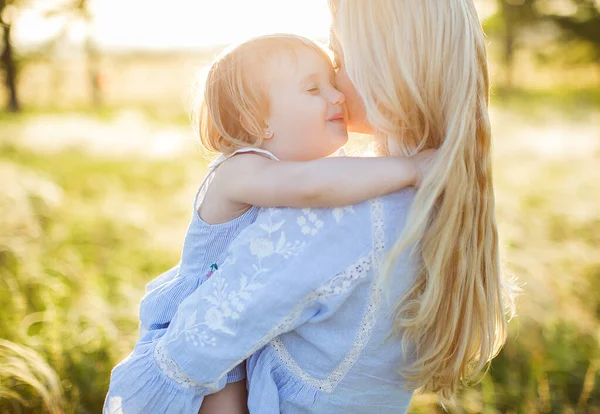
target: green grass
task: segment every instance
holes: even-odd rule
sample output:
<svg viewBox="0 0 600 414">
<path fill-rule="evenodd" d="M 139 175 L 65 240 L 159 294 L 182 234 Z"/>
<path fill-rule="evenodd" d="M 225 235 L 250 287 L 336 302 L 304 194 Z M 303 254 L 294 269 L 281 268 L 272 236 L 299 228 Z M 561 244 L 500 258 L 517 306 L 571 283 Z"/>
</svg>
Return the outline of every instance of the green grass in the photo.
<svg viewBox="0 0 600 414">
<path fill-rule="evenodd" d="M 24 146 L 11 136 L 0 139 L 0 309 L 0 413 L 99 413 L 112 367 L 131 350 L 137 335 L 137 309 L 146 282 L 176 263 L 189 217 L 191 197 L 206 168 L 202 160 L 193 154 L 170 160 L 108 158 L 73 150 L 43 153 Z M 498 122 L 495 168 L 500 229 L 508 270 L 517 275 L 525 290 L 518 303 L 518 318 L 512 322 L 508 343 L 492 365 L 489 373 L 481 383 L 463 392 L 451 412 L 470 413 L 600 412 L 600 296 L 600 221 L 597 214 L 600 209 L 600 153 L 596 150 L 551 157 L 519 146 L 521 141 L 545 138 L 519 135 L 513 123 L 531 123 L 528 113 L 514 106 L 519 115 L 511 119 L 511 130 Z M 417 396 L 410 410 L 416 413 L 442 412 L 431 395 Z M 522 107 L 552 99 L 530 92 L 521 96 Z M 18 120 L 1 118 L 0 125 L 27 123 L 31 113 Z M 586 107 L 589 114 L 598 102 L 593 92 Z M 556 106 L 564 103 L 556 93 Z"/>
<path fill-rule="evenodd" d="M 29 405 L 21 412 L 44 412 L 43 405 L 52 405 L 56 412 L 99 412 L 112 367 L 129 349 L 135 339 L 137 306 L 147 281 L 177 262 L 179 242 L 190 214 L 181 198 L 191 198 L 189 183 L 196 177 L 200 177 L 204 167 L 201 163 L 153 162 L 131 159 L 120 161 L 94 158 L 77 151 L 70 151 L 51 156 L 36 153 L 4 141 L 1 148 L 0 167 L 3 177 L 0 204 L 2 208 L 0 248 L 0 306 L 3 310 L 0 320 L 0 336 L 11 344 L 10 357 L 3 355 L 0 343 L 0 393 L 16 392 Z M 16 398 L 0 398 L 0 412 L 15 412 Z M 31 373 L 20 378 L 10 374 L 10 365 L 18 365 Z M 48 364 L 43 366 L 29 355 Z M 52 398 L 44 398 L 44 392 L 52 394 Z"/>
<path fill-rule="evenodd" d="M 491 101 L 493 105 L 501 107 L 520 114 L 525 117 L 541 118 L 554 116 L 558 113 L 567 119 L 576 120 L 584 119 L 592 112 L 598 113 L 600 109 L 600 86 L 577 89 L 571 88 L 529 89 L 499 87 L 492 87 Z"/>
<path fill-rule="evenodd" d="M 15 113 L 4 111 L 0 111 L 0 122 L 7 122 L 24 124 L 29 120 L 42 115 L 46 115 L 69 116 L 75 114 L 81 115 L 101 121 L 110 122 L 114 120 L 118 115 L 124 111 L 133 110 L 144 115 L 145 118 L 150 121 L 163 124 L 174 124 L 188 126 L 190 123 L 190 113 L 185 110 L 182 106 L 172 107 L 165 106 L 160 103 L 136 102 L 130 102 L 117 105 L 106 105 L 96 108 L 89 106 L 83 106 L 76 104 L 64 106 L 49 106 L 25 105 L 19 113 Z"/>
</svg>

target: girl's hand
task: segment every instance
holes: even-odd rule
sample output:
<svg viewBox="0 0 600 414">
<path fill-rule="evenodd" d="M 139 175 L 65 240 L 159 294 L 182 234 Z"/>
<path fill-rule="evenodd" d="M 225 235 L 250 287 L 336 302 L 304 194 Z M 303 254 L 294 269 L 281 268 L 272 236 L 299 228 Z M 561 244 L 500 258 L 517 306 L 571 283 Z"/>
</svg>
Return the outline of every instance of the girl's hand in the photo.
<svg viewBox="0 0 600 414">
<path fill-rule="evenodd" d="M 437 150 L 433 149 L 428 149 L 422 151 L 415 155 L 409 158 L 413 161 L 415 169 L 415 179 L 413 184 L 415 188 L 419 188 L 421 184 L 424 177 L 429 170 L 435 157 Z"/>
</svg>

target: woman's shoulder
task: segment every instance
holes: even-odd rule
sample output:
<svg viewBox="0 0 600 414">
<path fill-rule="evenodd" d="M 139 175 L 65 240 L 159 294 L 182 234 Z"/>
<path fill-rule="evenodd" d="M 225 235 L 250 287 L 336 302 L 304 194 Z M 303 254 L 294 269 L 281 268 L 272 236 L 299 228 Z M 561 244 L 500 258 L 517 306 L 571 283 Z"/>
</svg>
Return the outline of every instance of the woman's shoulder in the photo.
<svg viewBox="0 0 600 414">
<path fill-rule="evenodd" d="M 314 221 L 322 220 L 324 225 L 325 223 L 335 229 L 346 231 L 356 230 L 359 231 L 368 231 L 374 224 L 388 216 L 396 218 L 407 217 L 417 192 L 412 186 L 386 195 L 349 206 L 332 208 L 302 209 L 284 208 L 285 212 L 284 214 L 292 217 L 297 216 L 297 221 L 301 223 L 305 222 L 305 217 Z"/>
<path fill-rule="evenodd" d="M 373 201 L 367 201 L 362 203 L 345 207 L 333 208 L 261 208 L 254 222 L 244 229 L 232 243 L 232 248 L 248 245 L 253 255 L 261 256 L 272 253 L 280 253 L 284 256 L 294 256 L 301 251 L 313 251 L 321 249 L 328 251 L 346 250 L 348 242 L 352 244 L 351 250 L 357 253 L 368 251 L 371 247 Z"/>
<path fill-rule="evenodd" d="M 348 231 L 352 229 L 357 230 L 366 229 L 371 221 L 374 204 L 380 200 L 374 199 L 356 204 L 342 207 L 326 208 L 276 208 L 262 209 L 259 215 L 272 216 L 279 216 L 285 219 L 287 223 L 291 223 L 299 227 L 300 232 L 308 236 L 315 236 L 323 230 L 333 230 Z"/>
<path fill-rule="evenodd" d="M 381 216 L 381 225 L 385 228 L 386 239 L 391 243 L 400 237 L 408 219 L 411 208 L 417 192 L 413 187 L 410 187 L 381 197 L 382 211 Z"/>
<path fill-rule="evenodd" d="M 236 239 L 233 244 L 250 243 L 253 247 L 261 243 L 276 252 L 280 248 L 284 251 L 284 247 L 309 244 L 313 247 L 319 245 L 328 250 L 335 250 L 349 241 L 361 251 L 367 251 L 373 248 L 373 238 L 379 228 L 384 229 L 388 234 L 390 229 L 395 233 L 399 223 L 404 223 L 416 191 L 408 189 L 349 206 L 333 208 L 260 208 L 255 222 L 244 229 Z"/>
<path fill-rule="evenodd" d="M 381 197 L 382 202 L 383 202 L 387 209 L 398 214 L 408 213 L 408 211 L 412 205 L 414 199 L 416 195 L 417 191 L 414 187 L 407 187 L 407 188 L 397 191 Z"/>
<path fill-rule="evenodd" d="M 369 232 L 374 224 L 385 216 L 392 215 L 407 216 L 417 191 L 411 187 L 387 195 L 344 207 L 324 208 L 261 208 L 257 220 L 259 227 L 264 227 L 261 222 L 276 222 L 277 227 L 283 226 L 296 229 L 301 233 L 307 236 L 315 236 L 325 230 L 332 231 L 338 233 L 342 232 L 348 234 Z"/>
</svg>

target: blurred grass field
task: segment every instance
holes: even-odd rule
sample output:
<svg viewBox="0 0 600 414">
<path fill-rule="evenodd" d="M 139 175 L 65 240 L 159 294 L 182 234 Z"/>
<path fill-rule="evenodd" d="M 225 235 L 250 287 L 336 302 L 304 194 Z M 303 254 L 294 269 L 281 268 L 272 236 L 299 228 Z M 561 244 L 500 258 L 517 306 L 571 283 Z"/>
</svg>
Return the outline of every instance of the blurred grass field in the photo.
<svg viewBox="0 0 600 414">
<path fill-rule="evenodd" d="M 109 87 L 110 105 L 95 111 L 83 110 L 80 99 L 65 100 L 52 94 L 31 76 L 24 90 L 27 100 L 39 103 L 20 115 L 0 115 L 0 305 L 0 413 L 99 413 L 113 366 L 130 351 L 137 336 L 137 309 L 147 281 L 176 263 L 190 215 L 192 197 L 206 170 L 206 157 L 193 137 L 184 111 L 187 89 L 196 67 L 192 60 L 175 62 L 180 72 L 169 72 L 180 81 L 149 82 L 157 74 L 127 75 L 126 61 L 121 62 L 119 82 Z M 518 317 L 512 322 L 508 343 L 481 383 L 461 394 L 455 413 L 600 413 L 600 113 L 600 91 L 590 88 L 557 86 L 553 88 L 494 90 L 492 109 L 498 218 L 507 271 L 517 276 L 524 290 L 518 301 Z M 415 396 L 412 413 L 442 412 L 432 395 Z M 131 84 L 134 80 L 146 95 L 134 94 Z M 38 68 L 37 77 L 52 76 Z"/>
</svg>

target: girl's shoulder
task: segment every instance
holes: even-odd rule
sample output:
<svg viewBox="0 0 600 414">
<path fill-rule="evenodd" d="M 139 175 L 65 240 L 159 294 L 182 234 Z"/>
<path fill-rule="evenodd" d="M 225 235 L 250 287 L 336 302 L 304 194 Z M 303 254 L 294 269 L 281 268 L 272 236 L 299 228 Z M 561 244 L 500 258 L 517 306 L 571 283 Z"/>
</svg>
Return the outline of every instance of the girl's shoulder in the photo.
<svg viewBox="0 0 600 414">
<path fill-rule="evenodd" d="M 230 156 L 223 160 L 215 171 L 215 181 L 225 188 L 229 188 L 229 185 L 234 185 L 239 182 L 255 177 L 259 172 L 278 160 L 257 152 L 253 152 L 247 151 Z"/>
</svg>

